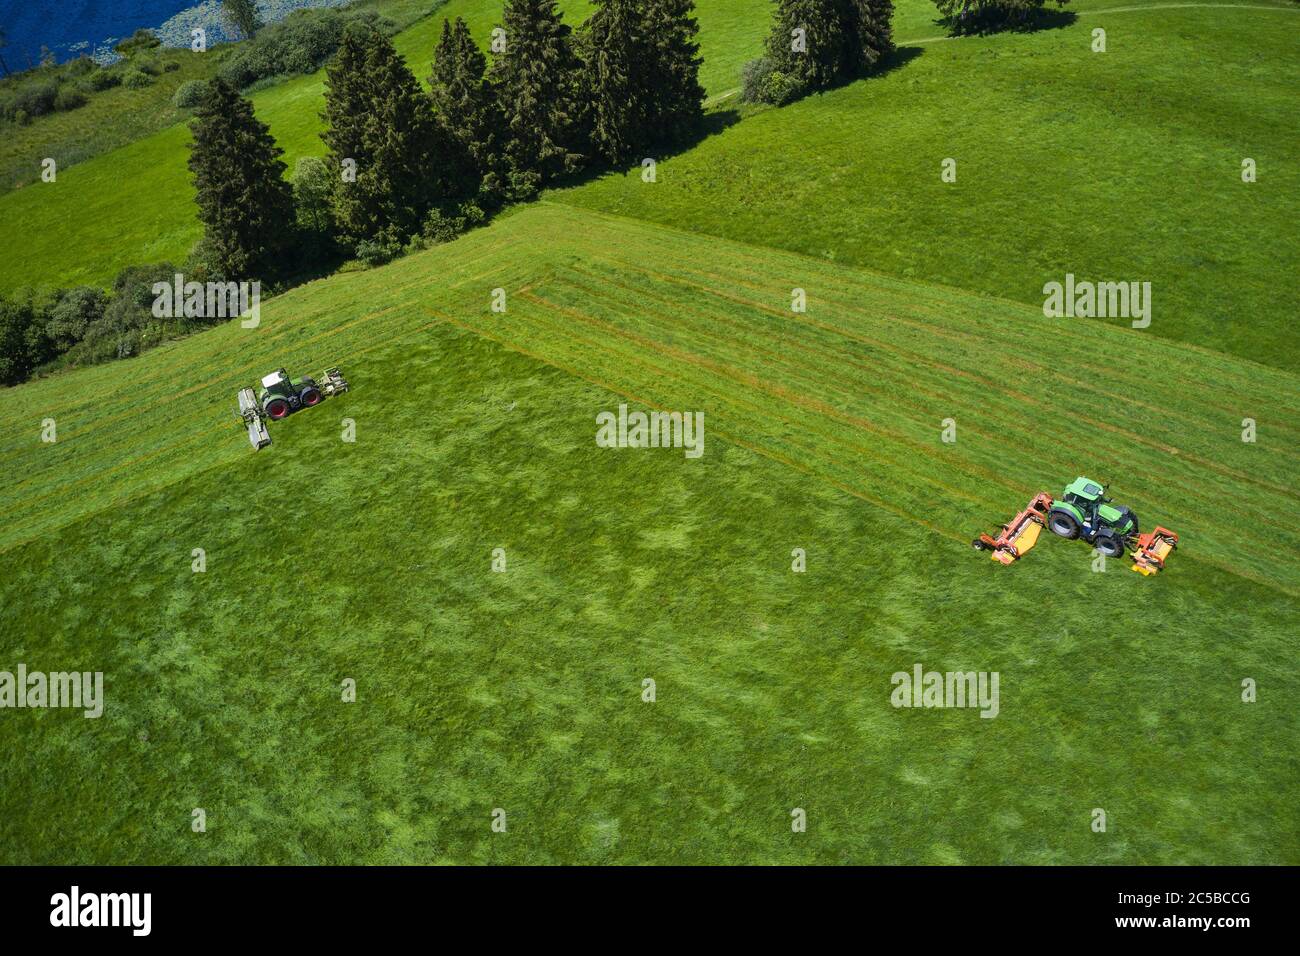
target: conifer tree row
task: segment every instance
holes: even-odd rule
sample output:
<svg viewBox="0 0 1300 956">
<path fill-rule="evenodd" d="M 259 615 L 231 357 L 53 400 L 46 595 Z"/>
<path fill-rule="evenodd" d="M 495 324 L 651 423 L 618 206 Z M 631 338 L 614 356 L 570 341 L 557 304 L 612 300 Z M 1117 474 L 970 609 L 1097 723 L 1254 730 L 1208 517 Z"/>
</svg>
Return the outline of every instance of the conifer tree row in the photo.
<svg viewBox="0 0 1300 956">
<path fill-rule="evenodd" d="M 892 27 L 893 6 L 891 0 L 775 0 L 776 8 L 772 30 L 767 41 L 767 55 L 760 69 L 750 71 L 746 83 L 757 87 L 746 90 L 748 98 L 781 103 L 808 92 L 823 90 L 865 75 L 893 50 Z"/>
<path fill-rule="evenodd" d="M 625 161 L 652 144 L 676 142 L 697 125 L 702 115 L 703 90 L 698 83 L 698 46 L 694 40 L 698 25 L 689 15 L 693 7 L 692 0 L 596 0 L 596 8 L 586 25 L 583 40 L 585 66 L 584 83 L 592 110 L 592 145 L 597 152 L 612 163 Z"/>
<path fill-rule="evenodd" d="M 598 158 L 623 163 L 654 147 L 680 141 L 700 124 L 704 98 L 693 0 L 600 0 L 579 38 L 562 19 L 555 0 L 504 0 L 502 27 L 491 37 L 491 63 L 462 20 L 445 21 L 435 50 L 426 94 L 385 33 L 373 22 L 350 22 L 326 71 L 323 139 L 329 155 L 299 166 L 304 181 L 289 189 L 278 149 L 248 103 L 224 80 L 214 81 L 196 114 L 192 164 L 205 233 L 204 262 L 216 271 L 238 277 L 283 271 L 285 249 L 294 244 L 303 258 L 327 258 L 339 250 L 379 262 L 418 235 L 441 242 L 505 202 L 531 199 L 546 184 Z"/>
<path fill-rule="evenodd" d="M 426 212 L 450 186 L 445 177 L 451 149 L 434 118 L 432 104 L 385 33 L 368 24 L 354 23 L 347 27 L 335 58 L 327 68 L 325 120 L 328 126 L 322 137 L 328 148 L 330 165 L 340 172 L 334 203 L 338 231 L 345 242 L 372 240 L 397 246 L 418 232 Z"/>
</svg>

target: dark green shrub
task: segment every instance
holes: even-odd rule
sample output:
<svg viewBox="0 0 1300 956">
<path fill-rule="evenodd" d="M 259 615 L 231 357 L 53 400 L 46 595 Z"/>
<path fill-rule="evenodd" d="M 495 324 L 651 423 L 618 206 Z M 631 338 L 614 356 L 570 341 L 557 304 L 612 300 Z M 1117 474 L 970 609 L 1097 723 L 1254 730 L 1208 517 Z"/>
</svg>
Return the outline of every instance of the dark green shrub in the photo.
<svg viewBox="0 0 1300 956">
<path fill-rule="evenodd" d="M 467 230 L 483 223 L 486 218 L 484 211 L 474 202 L 466 202 L 451 210 L 432 209 L 426 216 L 421 233 L 424 238 L 434 243 L 443 243 L 451 241 Z"/>
<path fill-rule="evenodd" d="M 101 68 L 87 75 L 81 82 L 92 92 L 102 91 L 121 84 L 122 76 L 120 72 Z"/>
<path fill-rule="evenodd" d="M 745 63 L 742 69 L 741 84 L 741 101 L 751 103 L 765 102 L 763 95 L 767 80 L 773 69 L 773 62 L 766 56 L 752 59 Z"/>
<path fill-rule="evenodd" d="M 123 85 L 130 89 L 138 89 L 146 87 L 153 83 L 153 78 L 145 73 L 133 69 L 126 72 L 123 79 Z"/>
<path fill-rule="evenodd" d="M 39 81 L 25 84 L 19 87 L 13 95 L 12 100 L 14 112 L 21 110 L 31 117 L 41 116 L 53 112 L 58 94 L 58 86 L 52 81 Z"/>
<path fill-rule="evenodd" d="M 67 76 L 80 78 L 87 76 L 97 69 L 97 65 L 95 61 L 86 55 L 82 55 L 64 65 L 64 69 Z"/>
<path fill-rule="evenodd" d="M 0 385 L 14 385 L 26 380 L 35 367 L 52 357 L 52 352 L 43 327 L 43 316 L 30 300 L 0 298 Z"/>
<path fill-rule="evenodd" d="M 55 100 L 54 109 L 58 111 L 67 111 L 79 108 L 87 103 L 87 96 L 75 86 L 65 85 L 60 88 Z"/>
<path fill-rule="evenodd" d="M 58 351 L 63 352 L 84 338 L 90 326 L 102 319 L 108 302 L 108 295 L 100 288 L 83 286 L 67 290 L 58 298 L 48 312 L 46 323 L 46 331 Z"/>
<path fill-rule="evenodd" d="M 150 31 L 142 28 L 136 31 L 132 36 L 118 44 L 114 49 L 118 53 L 125 57 L 129 58 L 140 52 L 153 49 L 161 45 L 161 40 Z"/>
<path fill-rule="evenodd" d="M 368 266 L 375 267 L 388 263 L 400 253 L 400 247 L 393 244 L 381 241 L 363 240 L 356 245 L 356 257 Z"/>
<path fill-rule="evenodd" d="M 206 83 L 201 80 L 190 80 L 181 84 L 174 93 L 172 100 L 174 105 L 180 108 L 192 108 L 198 104 L 206 90 Z"/>
<path fill-rule="evenodd" d="M 748 61 L 742 71 L 742 98 L 743 102 L 783 105 L 800 97 L 805 91 L 798 79 L 775 68 L 775 62 L 767 56 Z"/>
</svg>

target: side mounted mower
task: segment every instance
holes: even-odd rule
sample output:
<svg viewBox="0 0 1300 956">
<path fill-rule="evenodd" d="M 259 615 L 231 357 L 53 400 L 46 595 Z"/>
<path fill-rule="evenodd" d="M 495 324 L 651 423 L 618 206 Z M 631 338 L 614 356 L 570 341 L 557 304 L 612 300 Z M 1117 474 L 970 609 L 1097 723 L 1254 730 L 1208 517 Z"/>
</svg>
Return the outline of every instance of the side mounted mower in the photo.
<svg viewBox="0 0 1300 956">
<path fill-rule="evenodd" d="M 1163 570 L 1166 558 L 1178 545 L 1178 535 L 1160 525 L 1147 534 L 1140 533 L 1137 515 L 1127 507 L 1114 505 L 1104 494 L 1105 486 L 1084 477 L 1078 477 L 1065 490 L 1061 498 L 1055 501 L 1045 492 L 1037 494 L 1026 508 L 1005 525 L 998 536 L 983 534 L 972 542 L 974 549 L 991 551 L 991 558 L 1005 565 L 1011 564 L 1035 546 L 1043 526 L 1059 537 L 1084 540 L 1106 557 L 1120 557 L 1129 552 L 1134 562 L 1131 569 L 1147 576 Z"/>
<path fill-rule="evenodd" d="M 256 393 L 253 388 L 245 387 L 238 391 L 239 417 L 247 427 L 250 443 L 256 451 L 272 443 L 266 421 L 277 421 L 300 409 L 315 406 L 325 398 L 348 391 L 350 387 L 338 367 L 330 367 L 323 371 L 318 380 L 310 377 L 291 379 L 283 367 L 261 378 L 261 391 Z"/>
</svg>

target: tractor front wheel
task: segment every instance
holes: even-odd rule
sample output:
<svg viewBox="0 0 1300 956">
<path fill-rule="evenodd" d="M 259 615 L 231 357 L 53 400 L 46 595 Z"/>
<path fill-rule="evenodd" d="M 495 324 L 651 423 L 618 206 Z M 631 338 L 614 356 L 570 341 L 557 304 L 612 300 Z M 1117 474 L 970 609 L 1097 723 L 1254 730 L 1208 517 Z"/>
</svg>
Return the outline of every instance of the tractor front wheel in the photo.
<svg viewBox="0 0 1300 956">
<path fill-rule="evenodd" d="M 322 399 L 322 394 L 317 388 L 308 386 L 299 395 L 301 403 L 304 407 L 310 407 L 319 403 Z"/>
<path fill-rule="evenodd" d="M 1106 557 L 1115 558 L 1123 556 L 1125 552 L 1124 541 L 1116 535 L 1108 534 L 1102 534 L 1095 540 L 1095 547 L 1098 552 Z"/>
<path fill-rule="evenodd" d="M 1048 524 L 1049 528 L 1054 534 L 1067 539 L 1076 539 L 1080 533 L 1080 525 L 1073 515 L 1064 511 L 1052 511 L 1049 516 Z"/>
<path fill-rule="evenodd" d="M 265 406 L 265 411 L 268 417 L 273 420 L 281 420 L 290 414 L 291 408 L 288 402 L 281 398 L 274 398 L 267 402 Z"/>
</svg>

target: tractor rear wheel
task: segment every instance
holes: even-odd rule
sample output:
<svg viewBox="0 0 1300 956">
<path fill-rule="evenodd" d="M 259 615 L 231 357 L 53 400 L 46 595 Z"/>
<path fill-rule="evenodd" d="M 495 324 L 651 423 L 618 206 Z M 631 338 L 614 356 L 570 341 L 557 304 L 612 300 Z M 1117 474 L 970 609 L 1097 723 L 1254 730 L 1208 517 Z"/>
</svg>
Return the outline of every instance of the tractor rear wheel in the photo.
<svg viewBox="0 0 1300 956">
<path fill-rule="evenodd" d="M 291 408 L 288 402 L 282 398 L 273 398 L 267 402 L 264 409 L 267 416 L 273 420 L 279 420 L 284 418 L 290 413 Z"/>
<path fill-rule="evenodd" d="M 301 403 L 304 407 L 310 407 L 319 403 L 322 399 L 322 394 L 315 386 L 309 386 L 302 390 L 299 396 Z"/>
<path fill-rule="evenodd" d="M 1073 515 L 1065 511 L 1052 511 L 1049 516 L 1048 524 L 1049 528 L 1054 534 L 1067 539 L 1076 539 L 1080 533 L 1080 525 Z"/>
<path fill-rule="evenodd" d="M 1113 558 L 1122 557 L 1125 551 L 1124 541 L 1117 535 L 1104 533 L 1098 536 L 1094 544 L 1097 551 L 1106 557 Z"/>
</svg>

